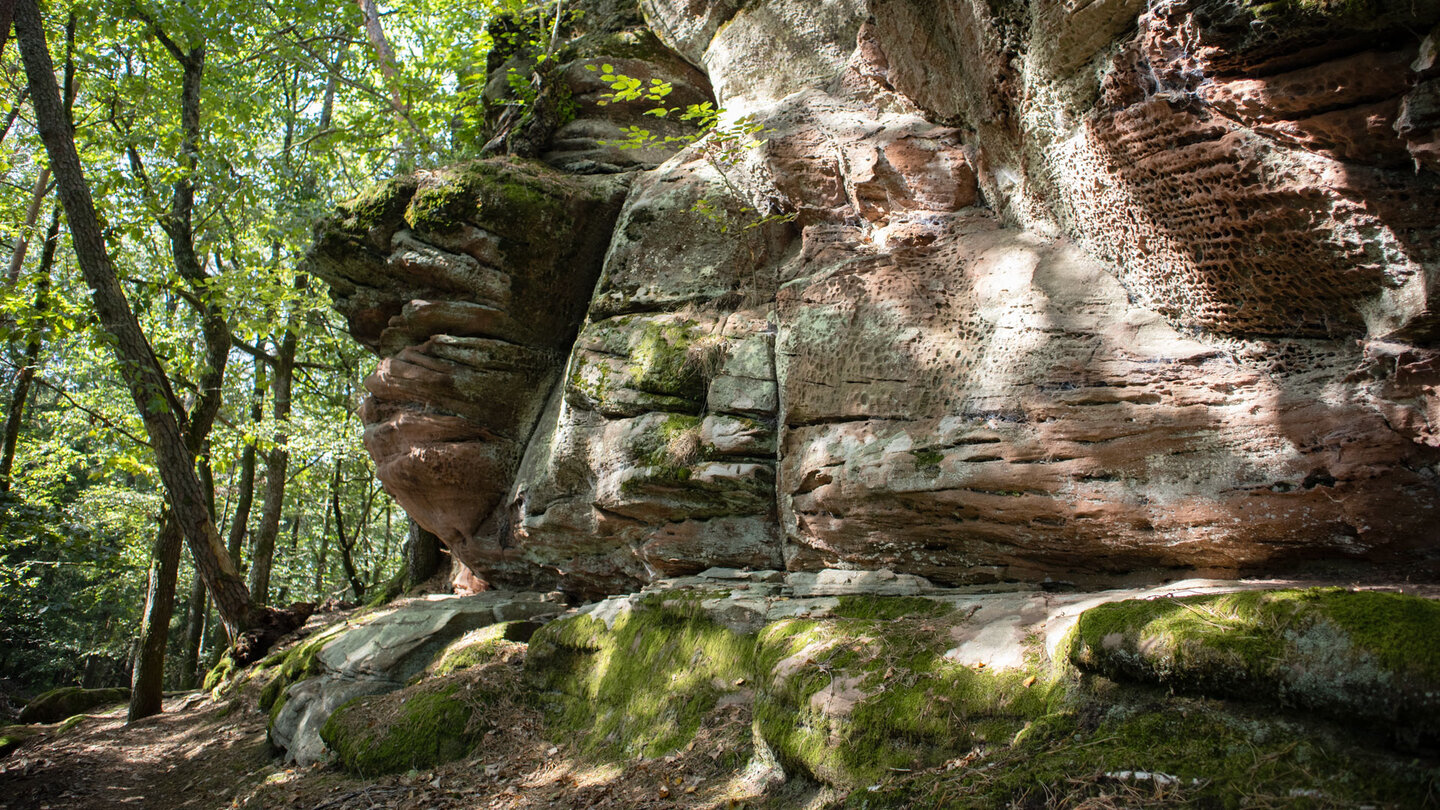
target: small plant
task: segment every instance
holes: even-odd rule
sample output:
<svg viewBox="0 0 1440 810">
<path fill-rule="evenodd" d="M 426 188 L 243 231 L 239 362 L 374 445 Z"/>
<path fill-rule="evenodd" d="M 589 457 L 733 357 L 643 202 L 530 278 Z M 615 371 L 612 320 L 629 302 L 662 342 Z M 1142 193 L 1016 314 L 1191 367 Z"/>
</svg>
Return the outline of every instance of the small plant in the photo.
<svg viewBox="0 0 1440 810">
<path fill-rule="evenodd" d="M 732 341 L 723 335 L 712 334 L 700 337 L 687 347 L 685 361 L 686 367 L 697 371 L 708 385 L 720 372 L 730 355 L 732 348 Z"/>
<path fill-rule="evenodd" d="M 585 65 L 586 70 L 600 73 L 600 79 L 610 85 L 612 92 L 600 101 L 599 105 L 643 100 L 657 104 L 643 113 L 658 118 L 673 118 L 695 125 L 697 133 L 661 137 L 642 127 L 634 125 L 622 128 L 625 140 L 608 142 L 622 149 L 636 149 L 677 144 L 684 146 L 698 143 L 702 158 L 714 168 L 720 179 L 738 200 L 748 198 L 731 178 L 745 153 L 766 143 L 761 136 L 770 131 L 747 115 L 729 122 L 723 119 L 724 110 L 709 102 L 677 107 L 667 106 L 665 102 L 673 90 L 672 84 L 657 78 L 650 79 L 648 84 L 637 78 L 617 72 L 611 63 L 599 65 Z M 757 209 L 746 205 L 734 210 L 702 197 L 688 209 L 715 224 L 722 234 L 750 230 L 773 222 L 788 221 L 794 218 L 794 214 L 775 212 L 762 216 Z"/>
<path fill-rule="evenodd" d="M 697 424 L 673 433 L 668 437 L 665 449 L 666 454 L 674 465 L 688 467 L 701 459 L 703 449 L 700 433 L 700 426 Z"/>
</svg>

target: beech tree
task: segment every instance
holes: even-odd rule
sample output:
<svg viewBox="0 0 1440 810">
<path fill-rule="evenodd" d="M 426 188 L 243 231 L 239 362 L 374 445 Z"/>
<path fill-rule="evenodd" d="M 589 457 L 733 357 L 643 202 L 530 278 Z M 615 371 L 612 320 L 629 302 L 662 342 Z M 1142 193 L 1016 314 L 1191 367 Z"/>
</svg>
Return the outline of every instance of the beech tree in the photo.
<svg viewBox="0 0 1440 810">
<path fill-rule="evenodd" d="M 115 685 L 131 660 L 138 694 L 198 681 L 197 662 L 217 657 L 241 611 L 254 623 L 259 605 L 293 599 L 320 601 L 375 589 L 400 566 L 404 526 L 359 444 L 358 380 L 372 360 L 347 337 L 323 286 L 303 270 L 312 222 L 380 177 L 478 155 L 483 81 L 490 0 L 459 6 L 432 0 L 298 0 L 248 6 L 205 0 L 183 4 L 95 0 L 26 0 L 37 53 L 0 50 L 0 366 L 4 435 L 0 455 L 0 677 L 20 677 L 33 688 L 79 678 L 82 659 L 87 683 Z M 75 101 L 75 120 L 56 125 L 35 102 L 34 66 L 47 30 L 58 62 L 67 17 L 84 81 L 59 88 L 63 105 Z M 185 622 L 166 620 L 177 594 L 193 605 L 192 642 L 182 641 Z M 75 153 L 62 182 L 54 151 Z M 207 608 L 212 581 L 231 596 Z M 79 184 L 89 191 L 89 222 Z M 371 36 L 382 19 L 385 41 Z"/>
<path fill-rule="evenodd" d="M 251 604 L 248 590 L 229 559 L 209 511 L 179 421 L 182 408 L 131 308 L 108 252 L 69 124 L 65 117 L 46 40 L 43 22 L 36 0 L 15 0 L 14 22 L 40 137 L 44 144 L 67 216 L 76 259 L 90 288 L 101 323 L 111 339 L 117 365 L 144 424 L 171 509 L 232 639 L 249 625 Z"/>
</svg>

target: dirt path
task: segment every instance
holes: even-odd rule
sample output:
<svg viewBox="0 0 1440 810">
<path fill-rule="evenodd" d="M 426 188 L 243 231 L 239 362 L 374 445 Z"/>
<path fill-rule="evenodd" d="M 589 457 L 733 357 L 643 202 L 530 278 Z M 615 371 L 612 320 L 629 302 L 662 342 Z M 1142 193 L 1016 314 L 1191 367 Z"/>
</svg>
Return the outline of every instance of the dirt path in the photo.
<svg viewBox="0 0 1440 810">
<path fill-rule="evenodd" d="M 167 700 L 163 714 L 126 727 L 123 708 L 90 716 L 64 733 L 55 726 L 0 761 L 0 808 L 7 810 L 95 810 L 115 808 L 218 810 L 222 808 L 328 810 L 383 808 L 418 810 L 580 808 L 738 808 L 765 805 L 763 778 L 750 778 L 723 767 L 718 753 L 749 747 L 749 709 L 741 706 L 702 729 L 694 744 L 678 756 L 613 765 L 589 765 L 541 736 L 539 714 L 526 710 L 503 720 L 502 731 L 489 734 L 467 759 L 427 771 L 365 779 L 352 777 L 331 766 L 290 769 L 274 756 L 265 739 L 266 715 L 255 709 L 253 695 L 217 703 L 200 693 Z M 781 806 L 794 806 L 789 798 L 771 796 Z"/>
<path fill-rule="evenodd" d="M 230 711 L 199 693 L 166 701 L 164 713 L 126 727 L 123 706 L 102 714 L 89 715 L 75 727 L 62 732 L 58 724 L 0 761 L 0 807 L 16 810 L 47 808 L 208 808 L 229 806 L 239 789 L 263 780 L 273 768 L 265 737 L 265 717 L 257 712 Z"/>
</svg>

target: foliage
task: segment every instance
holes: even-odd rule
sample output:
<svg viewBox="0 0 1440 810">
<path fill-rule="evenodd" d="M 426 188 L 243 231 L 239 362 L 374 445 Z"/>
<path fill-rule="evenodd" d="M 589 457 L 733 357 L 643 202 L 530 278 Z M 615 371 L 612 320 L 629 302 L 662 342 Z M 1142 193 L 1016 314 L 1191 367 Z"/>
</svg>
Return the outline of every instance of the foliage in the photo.
<svg viewBox="0 0 1440 810">
<path fill-rule="evenodd" d="M 693 134 L 669 135 L 662 138 L 637 124 L 621 128 L 627 139 L 613 143 L 624 150 L 674 145 L 696 147 L 700 157 L 708 163 L 733 197 L 741 201 L 749 198 L 733 177 L 739 173 L 747 153 L 764 145 L 762 136 L 771 131 L 749 116 L 732 117 L 711 102 L 694 103 L 681 107 L 668 107 L 665 102 L 674 90 L 671 83 L 653 77 L 648 83 L 620 72 L 610 63 L 584 65 L 586 70 L 600 73 L 600 79 L 610 85 L 612 92 L 601 101 L 601 105 L 637 101 L 655 103 L 643 113 L 657 118 L 673 118 L 692 124 L 698 130 Z M 700 197 L 689 210 L 706 219 L 722 233 L 751 230 L 773 223 L 793 220 L 794 215 L 774 210 L 764 214 L 750 205 L 743 205 L 736 209 L 708 197 Z"/>
<path fill-rule="evenodd" d="M 407 519 L 378 485 L 359 441 L 359 380 L 370 364 L 329 305 L 327 288 L 304 272 L 313 221 L 379 178 L 477 153 L 485 138 L 484 81 L 492 41 L 486 25 L 498 10 L 517 11 L 514 0 L 454 4 L 427 0 L 389 0 L 380 17 L 393 56 L 387 59 L 369 42 L 357 4 L 340 0 L 289 0 L 276 4 L 116 2 L 112 0 L 63 0 L 45 5 L 47 36 L 59 65 L 65 62 L 68 20 L 73 29 L 75 136 L 114 259 L 136 313 L 182 402 L 192 405 L 207 367 L 200 343 L 202 312 L 217 306 L 235 338 L 223 384 L 224 403 L 204 459 L 213 476 L 216 520 L 224 534 L 240 500 L 241 459 L 248 444 L 258 450 L 252 535 L 267 475 L 264 460 L 280 436 L 288 436 L 291 457 L 270 601 L 322 600 L 346 593 L 329 505 L 330 478 L 340 465 L 341 500 L 356 566 L 369 584 L 383 582 L 399 566 Z M 0 267 L 24 237 L 31 242 L 15 284 L 0 282 L 0 408 L 8 414 L 11 386 L 32 336 L 44 340 L 36 381 L 23 413 L 11 493 L 0 497 L 0 676 L 27 693 L 65 683 L 124 684 L 163 496 L 143 429 L 112 360 L 108 336 L 100 330 L 64 234 L 48 279 L 41 279 L 39 244 L 54 200 L 44 200 L 37 223 L 26 224 L 32 190 L 46 163 L 27 105 L 0 148 Z M 168 228 L 174 189 L 183 180 L 195 189 L 194 243 L 207 278 L 194 284 L 177 274 Z M 204 45 L 206 57 L 199 100 L 200 132 L 192 162 L 183 152 L 182 70 L 170 46 L 186 53 Z M 253 356 L 275 354 L 289 328 L 299 346 L 290 419 L 280 424 L 271 417 L 273 366 Z M 10 46 L 0 60 L 0 117 L 7 113 L 24 86 L 17 50 Z M 173 621 L 172 654 L 179 655 L 183 607 Z M 265 397 L 259 422 L 250 415 L 256 384 Z M 187 562 L 180 576 L 182 600 L 193 575 Z M 207 658 L 223 640 L 207 637 Z"/>
</svg>

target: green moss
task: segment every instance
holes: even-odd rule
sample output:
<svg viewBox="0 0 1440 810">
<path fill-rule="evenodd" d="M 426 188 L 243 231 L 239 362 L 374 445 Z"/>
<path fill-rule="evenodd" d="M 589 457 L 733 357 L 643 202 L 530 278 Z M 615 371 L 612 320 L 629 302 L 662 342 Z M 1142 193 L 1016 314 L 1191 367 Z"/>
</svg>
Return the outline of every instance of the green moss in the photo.
<svg viewBox="0 0 1440 810">
<path fill-rule="evenodd" d="M 867 597 L 846 607 L 878 618 L 780 622 L 761 632 L 759 663 L 768 680 L 756 707 L 756 724 L 783 764 L 827 783 L 852 787 L 873 782 L 891 772 L 930 768 L 980 745 L 1010 740 L 1028 721 L 1046 715 L 1063 690 L 1058 674 L 1037 655 L 1028 669 L 995 672 L 958 664 L 943 657 L 949 642 L 942 626 L 917 618 L 896 617 L 949 613 L 932 602 L 926 607 L 906 598 Z"/>
<path fill-rule="evenodd" d="M 58 688 L 41 694 L 29 702 L 21 712 L 18 719 L 23 723 L 54 723 L 82 713 L 128 701 L 130 696 L 130 688 L 123 687 L 99 689 L 87 689 L 72 686 Z"/>
<path fill-rule="evenodd" d="M 419 186 L 405 211 L 405 220 L 413 228 L 441 233 L 453 231 L 469 221 L 505 237 L 527 242 L 544 233 L 546 239 L 561 240 L 570 227 L 566 212 L 566 200 L 584 194 L 572 181 L 543 165 L 511 158 L 478 161 L 444 170 Z"/>
<path fill-rule="evenodd" d="M 509 640 L 513 628 L 522 623 L 506 622 L 488 626 L 467 634 L 447 647 L 429 669 L 429 674 L 442 677 L 458 672 L 498 661 L 517 654 L 525 647 L 522 643 Z"/>
<path fill-rule="evenodd" d="M 1012 741 L 977 748 L 963 768 L 888 779 L 881 792 L 859 791 L 850 797 L 848 807 L 907 807 L 917 795 L 927 796 L 926 806 L 965 808 L 1017 807 L 1136 806 L 1202 808 L 1297 807 L 1319 808 L 1368 806 L 1393 808 L 1424 806 L 1440 774 L 1433 766 L 1357 749 L 1328 729 L 1235 712 L 1221 702 L 1173 697 L 1159 703 L 1113 692 L 1083 697 L 1068 709 L 1049 714 L 1027 725 Z M 1134 778 L 1136 772 L 1165 775 L 1163 780 Z"/>
<path fill-rule="evenodd" d="M 360 697 L 346 703 L 333 712 L 321 731 L 321 737 L 335 754 L 337 762 L 349 772 L 367 776 L 429 767 L 464 756 L 475 742 L 475 732 L 467 731 L 475 706 L 461 698 L 457 685 L 441 683 L 426 685 L 399 698 L 393 695 Z M 399 711 L 387 711 L 375 712 L 377 706 Z M 397 700 L 404 703 L 395 707 Z"/>
<path fill-rule="evenodd" d="M 206 674 L 202 682 L 202 689 L 207 692 L 215 693 L 229 682 L 236 672 L 236 664 L 229 650 L 226 650 L 218 661 Z"/>
<path fill-rule="evenodd" d="M 354 198 L 338 205 L 334 224 L 344 230 L 360 234 L 387 224 L 398 225 L 408 204 L 418 188 L 418 183 L 414 177 L 401 176 L 375 184 Z"/>
<path fill-rule="evenodd" d="M 642 327 L 639 337 L 630 350 L 631 364 L 629 368 L 632 386 L 640 391 L 692 400 L 704 398 L 703 376 L 688 360 L 689 347 L 696 339 L 693 321 L 673 322 L 649 321 Z"/>
<path fill-rule="evenodd" d="M 11 725 L 0 728 L 0 759 L 12 751 L 39 735 L 39 731 L 35 728 L 23 725 Z"/>
<path fill-rule="evenodd" d="M 1332 591 L 1306 591 L 1306 599 L 1326 618 L 1342 629 L 1356 646 L 1375 656 L 1384 668 L 1410 675 L 1432 683 L 1440 683 L 1440 644 L 1435 643 L 1440 637 L 1440 604 L 1433 600 L 1398 594 L 1369 591 Z"/>
<path fill-rule="evenodd" d="M 291 685 L 299 681 L 320 674 L 321 668 L 318 656 L 326 645 L 351 627 L 351 623 L 341 622 L 318 632 L 298 643 L 288 650 L 268 656 L 262 664 L 270 679 L 261 690 L 259 705 L 262 711 L 268 711 L 272 722 L 283 706 L 286 692 Z"/>
<path fill-rule="evenodd" d="M 917 471 L 924 471 L 936 469 L 944 457 L 943 453 L 937 451 L 927 449 L 911 451 Z"/>
<path fill-rule="evenodd" d="M 717 595 L 706 591 L 679 595 L 648 597 L 616 619 L 612 628 L 589 614 L 555 621 L 540 630 L 532 640 L 526 668 L 527 679 L 541 695 L 548 729 L 559 738 L 581 737 L 581 750 L 592 756 L 629 757 L 639 755 L 654 757 L 674 752 L 687 744 L 723 695 L 744 690 L 753 677 L 754 640 L 716 623 L 701 612 L 699 602 Z"/>
<path fill-rule="evenodd" d="M 66 734 L 81 725 L 87 719 L 87 715 L 83 714 L 76 714 L 63 721 L 56 729 L 56 735 L 61 736 Z"/>
<path fill-rule="evenodd" d="M 838 598 L 838 605 L 832 612 L 836 617 L 845 618 L 883 620 L 907 618 L 933 618 L 951 612 L 952 608 L 946 603 L 922 597 L 881 597 L 861 595 L 843 595 Z"/>
<path fill-rule="evenodd" d="M 1186 693 L 1243 698 L 1281 706 L 1297 707 L 1394 731 L 1403 739 L 1432 739 L 1440 716 L 1440 657 L 1432 640 L 1440 637 L 1440 605 L 1418 598 L 1378 592 L 1351 592 L 1334 588 L 1245 592 L 1174 599 L 1134 600 L 1099 606 L 1081 615 L 1068 652 L 1076 666 L 1111 677 L 1158 684 Z"/>
</svg>

